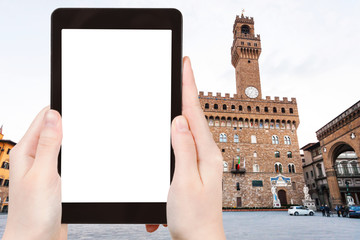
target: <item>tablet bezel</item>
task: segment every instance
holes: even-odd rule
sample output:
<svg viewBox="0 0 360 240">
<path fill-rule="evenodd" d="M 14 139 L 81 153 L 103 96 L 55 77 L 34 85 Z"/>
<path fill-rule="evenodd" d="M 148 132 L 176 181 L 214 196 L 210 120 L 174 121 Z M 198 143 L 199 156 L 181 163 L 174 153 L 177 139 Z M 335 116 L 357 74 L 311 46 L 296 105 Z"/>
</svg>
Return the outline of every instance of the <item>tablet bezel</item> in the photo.
<svg viewBox="0 0 360 240">
<path fill-rule="evenodd" d="M 51 20 L 51 102 L 50 107 L 62 114 L 61 54 L 61 29 L 68 29 L 167 29 L 172 30 L 171 83 L 171 120 L 181 114 L 182 98 L 182 14 L 176 9 L 150 9 L 88 8 L 59 8 L 52 13 Z M 164 224 L 167 222 L 166 217 L 166 202 L 143 203 L 123 203 L 103 202 L 95 203 L 85 202 L 83 203 L 62 203 L 62 223 L 121 223 L 154 224 Z M 170 143 L 170 182 L 172 181 L 175 165 L 175 159 L 173 151 Z M 58 159 L 58 172 L 61 177 L 61 149 Z"/>
</svg>

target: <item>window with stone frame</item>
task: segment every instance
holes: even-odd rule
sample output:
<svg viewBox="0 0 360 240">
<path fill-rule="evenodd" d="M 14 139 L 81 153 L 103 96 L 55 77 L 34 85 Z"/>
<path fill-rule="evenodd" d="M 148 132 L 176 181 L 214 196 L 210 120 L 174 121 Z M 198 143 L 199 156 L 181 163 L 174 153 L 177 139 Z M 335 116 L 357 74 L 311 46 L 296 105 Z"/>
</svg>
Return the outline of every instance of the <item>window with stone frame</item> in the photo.
<svg viewBox="0 0 360 240">
<path fill-rule="evenodd" d="M 222 142 L 227 142 L 227 135 L 224 133 L 220 133 L 219 141 Z"/>
<path fill-rule="evenodd" d="M 292 152 L 290 151 L 287 152 L 287 157 L 290 158 L 292 158 Z"/>
<path fill-rule="evenodd" d="M 276 162 L 274 166 L 275 168 L 275 173 L 282 173 L 283 172 L 282 165 L 282 164 L 277 162 L 277 164 Z"/>
<path fill-rule="evenodd" d="M 223 110 L 227 110 L 227 105 L 225 104 L 223 104 Z"/>
<path fill-rule="evenodd" d="M 251 143 L 257 143 L 257 140 L 255 135 L 251 135 Z"/>
<path fill-rule="evenodd" d="M 295 167 L 293 163 L 289 163 L 291 164 L 288 164 L 288 169 L 289 173 L 295 173 Z"/>
<path fill-rule="evenodd" d="M 228 171 L 228 163 L 225 161 L 223 161 L 223 171 L 226 172 Z"/>
<path fill-rule="evenodd" d="M 4 182 L 4 185 L 2 186 L 7 187 L 9 186 L 9 180 L 7 178 Z"/>
<path fill-rule="evenodd" d="M 1 168 L 8 169 L 9 169 L 9 162 L 4 161 L 1 167 Z"/>
<path fill-rule="evenodd" d="M 253 172 L 259 172 L 259 165 L 258 164 L 254 164 L 253 167 Z"/>
<path fill-rule="evenodd" d="M 284 136 L 284 144 L 289 145 L 291 145 L 291 140 L 289 136 Z"/>
<path fill-rule="evenodd" d="M 274 152 L 275 158 L 280 158 L 280 152 L 279 151 L 276 151 Z"/>
<path fill-rule="evenodd" d="M 234 142 L 237 143 L 239 142 L 239 136 L 240 135 L 236 134 L 234 136 Z"/>
<path fill-rule="evenodd" d="M 211 116 L 209 118 L 209 126 L 214 126 L 214 118 L 215 117 Z"/>
<path fill-rule="evenodd" d="M 278 136 L 274 135 L 272 137 L 272 144 L 279 144 L 279 140 Z"/>
<path fill-rule="evenodd" d="M 218 109 L 218 104 L 214 104 L 214 109 Z"/>
<path fill-rule="evenodd" d="M 209 103 L 205 103 L 205 109 L 209 109 Z"/>
<path fill-rule="evenodd" d="M 234 111 L 235 109 L 235 105 L 231 105 L 231 110 Z"/>
</svg>

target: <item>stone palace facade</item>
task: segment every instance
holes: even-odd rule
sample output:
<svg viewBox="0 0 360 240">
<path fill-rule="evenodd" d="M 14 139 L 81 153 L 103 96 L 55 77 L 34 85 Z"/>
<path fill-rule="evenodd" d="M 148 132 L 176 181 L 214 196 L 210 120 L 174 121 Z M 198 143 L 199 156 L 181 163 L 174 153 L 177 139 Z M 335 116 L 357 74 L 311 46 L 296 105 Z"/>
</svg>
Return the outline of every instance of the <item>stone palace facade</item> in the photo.
<svg viewBox="0 0 360 240">
<path fill-rule="evenodd" d="M 272 191 L 276 193 L 281 205 L 296 204 L 302 204 L 304 181 L 297 134 L 297 128 L 299 124 L 299 118 L 296 99 L 262 97 L 259 67 L 258 61 L 261 51 L 260 35 L 254 35 L 254 19 L 243 15 L 236 17 L 233 29 L 234 40 L 231 49 L 231 62 L 235 69 L 237 93 L 232 96 L 228 94 L 199 92 L 199 99 L 215 141 L 222 152 L 224 160 L 223 181 L 223 207 L 229 208 L 238 207 L 272 207 L 274 197 Z"/>
</svg>

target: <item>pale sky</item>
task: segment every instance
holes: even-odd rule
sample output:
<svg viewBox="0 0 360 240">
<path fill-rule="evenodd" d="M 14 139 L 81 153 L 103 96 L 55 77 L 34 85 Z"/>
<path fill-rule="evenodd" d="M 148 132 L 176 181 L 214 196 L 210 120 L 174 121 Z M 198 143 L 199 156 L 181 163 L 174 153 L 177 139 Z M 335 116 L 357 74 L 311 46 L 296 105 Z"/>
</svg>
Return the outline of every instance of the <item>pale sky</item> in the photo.
<svg viewBox="0 0 360 240">
<path fill-rule="evenodd" d="M 144 0 L 140 1 L 90 0 L 51 0 L 0 0 L 0 125 L 4 125 L 4 138 L 18 142 L 21 138 L 37 113 L 50 102 L 50 16 L 53 10 L 59 7 L 146 7 L 177 8 L 182 12 L 184 21 L 184 45 L 183 54 L 191 57 L 199 91 L 235 94 L 235 71 L 231 64 L 230 48 L 232 43 L 232 28 L 236 15 L 240 15 L 244 7 L 246 16 L 254 17 L 256 34 L 261 34 L 262 52 L 259 61 L 263 96 L 297 98 L 300 120 L 298 135 L 300 148 L 308 143 L 317 141 L 315 132 L 324 125 L 359 100 L 360 50 L 358 46 L 360 42 L 360 2 L 355 0 L 342 1 L 338 0 L 299 1 L 291 0 L 255 0 L 251 1 L 231 0 Z M 101 123 L 88 130 L 101 131 Z"/>
</svg>

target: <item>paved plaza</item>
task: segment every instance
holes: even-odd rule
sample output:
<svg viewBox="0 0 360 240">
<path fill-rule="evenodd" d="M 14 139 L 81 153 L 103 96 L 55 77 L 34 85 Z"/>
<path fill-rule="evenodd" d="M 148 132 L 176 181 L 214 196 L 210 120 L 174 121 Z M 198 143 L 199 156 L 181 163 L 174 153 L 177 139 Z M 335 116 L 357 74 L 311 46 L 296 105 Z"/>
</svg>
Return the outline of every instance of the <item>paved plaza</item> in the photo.
<svg viewBox="0 0 360 240">
<path fill-rule="evenodd" d="M 225 231 L 228 240 L 237 239 L 258 239 L 262 240 L 269 239 L 317 239 L 360 239 L 360 219 L 355 219 L 332 217 L 322 217 L 320 213 L 316 213 L 315 216 L 288 216 L 286 212 L 223 212 Z M 171 239 L 167 228 L 161 227 L 154 233 L 150 234 L 146 232 L 144 225 L 107 225 L 95 224 L 93 225 L 69 225 L 68 240 L 82 240 L 99 239 L 104 240 L 127 239 L 133 239 L 140 240 L 145 239 L 153 240 Z M 6 222 L 7 215 L 0 213 L 0 233 L 2 237 Z"/>
</svg>

